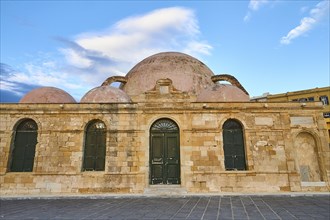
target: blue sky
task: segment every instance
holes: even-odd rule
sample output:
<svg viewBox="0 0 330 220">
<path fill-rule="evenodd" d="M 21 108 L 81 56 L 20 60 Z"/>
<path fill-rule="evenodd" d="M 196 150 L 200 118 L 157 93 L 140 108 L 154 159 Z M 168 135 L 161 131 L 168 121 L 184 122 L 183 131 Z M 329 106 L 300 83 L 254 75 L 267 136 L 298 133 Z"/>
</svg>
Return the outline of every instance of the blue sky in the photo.
<svg viewBox="0 0 330 220">
<path fill-rule="evenodd" d="M 170 51 L 184 52 L 201 60 L 216 74 L 233 74 L 253 97 L 268 92 L 273 94 L 318 87 L 329 86 L 329 0 L 287 1 L 274 0 L 210 1 L 63 1 L 1 1 L 1 61 L 0 102 L 17 102 L 25 93 L 34 88 L 42 86 L 54 86 L 69 92 L 78 102 L 86 92 L 99 85 L 111 75 L 124 75 L 137 63 L 146 57 L 159 52 Z"/>
</svg>

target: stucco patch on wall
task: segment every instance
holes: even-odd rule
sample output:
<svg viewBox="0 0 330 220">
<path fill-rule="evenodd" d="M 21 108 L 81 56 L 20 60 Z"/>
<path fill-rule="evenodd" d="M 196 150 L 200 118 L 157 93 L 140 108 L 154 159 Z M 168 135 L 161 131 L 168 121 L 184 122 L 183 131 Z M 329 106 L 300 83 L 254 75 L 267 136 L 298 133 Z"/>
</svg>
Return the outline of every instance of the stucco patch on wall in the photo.
<svg viewBox="0 0 330 220">
<path fill-rule="evenodd" d="M 255 123 L 256 125 L 260 125 L 273 126 L 273 119 L 269 117 L 256 117 L 255 119 Z"/>
<path fill-rule="evenodd" d="M 299 126 L 311 127 L 315 124 L 314 123 L 313 117 L 297 116 L 299 117 L 290 117 L 291 125 L 292 126 L 296 126 L 301 125 Z"/>
</svg>

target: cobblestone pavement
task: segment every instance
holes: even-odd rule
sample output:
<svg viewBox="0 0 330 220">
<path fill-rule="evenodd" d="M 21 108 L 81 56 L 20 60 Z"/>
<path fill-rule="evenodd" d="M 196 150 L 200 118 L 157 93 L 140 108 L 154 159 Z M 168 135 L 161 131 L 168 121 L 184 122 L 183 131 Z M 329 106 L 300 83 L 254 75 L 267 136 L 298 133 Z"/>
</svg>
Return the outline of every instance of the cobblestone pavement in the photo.
<svg viewBox="0 0 330 220">
<path fill-rule="evenodd" d="M 286 219 L 323 219 L 330 220 L 330 195 L 286 196 L 249 196 L 197 196 L 175 197 L 122 197 L 62 198 L 20 199 L 0 199 L 0 219 L 212 219 Z"/>
</svg>

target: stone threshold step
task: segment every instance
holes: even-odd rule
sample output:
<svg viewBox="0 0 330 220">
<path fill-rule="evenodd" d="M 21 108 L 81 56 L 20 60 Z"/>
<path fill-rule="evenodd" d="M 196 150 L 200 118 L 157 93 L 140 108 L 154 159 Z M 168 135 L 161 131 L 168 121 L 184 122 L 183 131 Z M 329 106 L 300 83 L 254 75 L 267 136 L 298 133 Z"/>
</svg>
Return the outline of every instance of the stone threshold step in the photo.
<svg viewBox="0 0 330 220">
<path fill-rule="evenodd" d="M 144 190 L 144 194 L 151 195 L 183 195 L 187 194 L 187 190 L 179 185 L 150 185 L 149 187 Z"/>
<path fill-rule="evenodd" d="M 169 185 L 171 184 L 156 184 L 154 185 L 150 185 L 147 187 L 152 188 L 181 188 L 181 185 L 175 184 Z"/>
</svg>

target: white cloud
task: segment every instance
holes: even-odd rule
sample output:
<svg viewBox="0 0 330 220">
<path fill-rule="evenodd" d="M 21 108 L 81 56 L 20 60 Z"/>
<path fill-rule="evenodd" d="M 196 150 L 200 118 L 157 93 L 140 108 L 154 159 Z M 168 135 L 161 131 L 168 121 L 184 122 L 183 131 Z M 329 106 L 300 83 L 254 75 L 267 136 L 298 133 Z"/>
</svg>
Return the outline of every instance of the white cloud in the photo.
<svg viewBox="0 0 330 220">
<path fill-rule="evenodd" d="M 291 43 L 293 39 L 294 39 L 304 34 L 310 30 L 319 22 L 329 13 L 329 2 L 328 0 L 324 0 L 316 5 L 313 9 L 310 10 L 310 15 L 311 16 L 302 18 L 299 25 L 291 30 L 289 31 L 287 35 L 281 38 L 280 43 L 286 45 Z"/>
<path fill-rule="evenodd" d="M 194 35 L 194 34 L 199 33 L 199 29 L 197 23 L 194 13 L 190 10 L 185 8 L 175 7 L 170 8 L 166 8 L 153 11 L 145 15 L 141 16 L 136 16 L 128 18 L 118 22 L 116 25 L 116 29 L 120 32 L 131 32 L 156 33 L 163 32 L 167 30 L 173 29 L 182 32 Z"/>
<path fill-rule="evenodd" d="M 7 75 L 5 80 L 1 81 L 1 89 L 5 90 L 10 91 L 18 95 L 24 95 L 15 88 L 19 84 L 29 85 L 33 87 L 38 86 L 52 86 L 60 88 L 66 90 L 72 90 L 74 91 L 72 95 L 76 98 L 80 99 L 82 97 L 78 97 L 79 91 L 83 89 L 82 85 L 79 84 L 77 78 L 64 70 L 62 72 L 60 65 L 54 61 L 50 62 L 46 61 L 42 62 L 41 63 L 37 62 L 35 63 L 31 62 L 24 65 L 24 71 L 13 71 Z M 76 89 L 78 93 L 75 92 Z"/>
<path fill-rule="evenodd" d="M 269 3 L 269 0 L 250 0 L 249 5 L 250 6 L 248 6 L 250 10 L 257 11 L 261 6 L 266 4 Z"/>
<path fill-rule="evenodd" d="M 206 43 L 200 42 L 192 41 L 188 43 L 188 47 L 182 52 L 189 54 L 193 56 L 198 56 L 198 54 L 196 54 L 196 51 L 198 51 L 198 53 L 208 55 L 210 54 L 210 49 L 211 51 L 212 47 Z"/>
<path fill-rule="evenodd" d="M 188 50 L 198 54 L 208 54 L 212 48 L 209 44 L 197 40 L 199 34 L 200 34 L 197 20 L 193 11 L 185 8 L 177 7 L 171 8 L 166 8 L 153 11 L 144 15 L 130 17 L 117 22 L 110 30 L 97 33 L 85 33 L 77 37 L 76 43 L 87 50 L 96 51 L 116 62 L 121 62 L 133 64 L 154 53 L 162 51 L 171 50 L 184 51 Z M 190 47 L 193 42 L 198 42 L 202 47 Z M 120 71 L 127 71 L 121 68 Z"/>
<path fill-rule="evenodd" d="M 251 12 L 248 12 L 244 18 L 244 20 L 243 18 L 244 22 L 248 22 L 251 18 Z"/>
<path fill-rule="evenodd" d="M 58 48 L 59 56 L 42 56 L 38 57 L 34 56 L 34 60 L 30 62 L 20 69 L 25 71 L 15 72 L 8 77 L 8 82 L 14 82 L 45 86 L 54 86 L 65 90 L 78 100 L 91 88 L 99 85 L 107 78 L 112 75 L 125 75 L 135 64 L 148 56 L 159 52 L 170 51 L 174 51 L 185 52 L 197 57 L 210 54 L 212 46 L 205 41 L 199 40 L 200 36 L 200 32 L 197 19 L 194 12 L 188 8 L 176 7 L 172 7 L 152 11 L 148 13 L 123 19 L 111 26 L 97 32 L 80 33 L 72 40 L 61 38 L 55 38 L 65 44 L 62 48 Z M 10 83 L 5 84 L 10 89 Z"/>
<path fill-rule="evenodd" d="M 283 44 L 290 44 L 293 39 L 298 37 L 311 29 L 316 22 L 317 21 L 313 18 L 309 17 L 304 17 L 301 21 L 300 25 L 291 30 L 286 36 L 282 37 L 280 43 Z"/>
<path fill-rule="evenodd" d="M 0 80 L 0 86 L 1 90 L 10 91 L 15 94 L 19 96 L 25 95 L 17 88 L 17 84 L 13 82 L 2 80 Z"/>
<path fill-rule="evenodd" d="M 252 12 L 258 11 L 262 6 L 267 4 L 271 2 L 268 0 L 250 0 L 248 7 L 249 10 L 248 11 L 244 18 L 245 23 L 246 22 L 250 20 L 252 16 Z"/>
<path fill-rule="evenodd" d="M 91 66 L 92 65 L 92 61 L 85 57 L 84 56 L 83 54 L 77 52 L 77 51 L 70 48 L 61 48 L 60 51 L 62 52 L 66 59 L 68 63 L 78 68 L 87 68 Z"/>
</svg>

